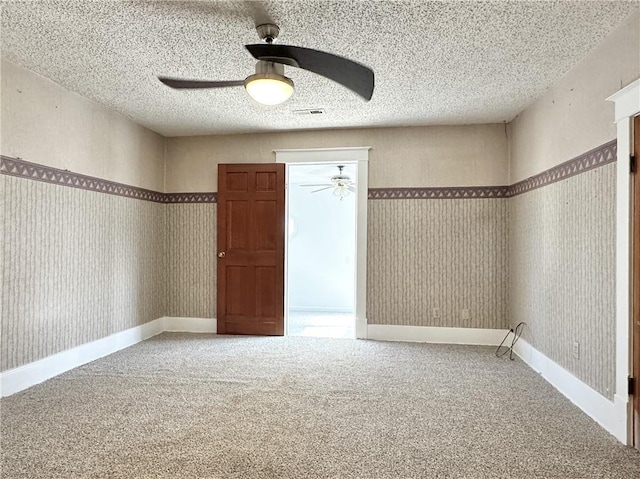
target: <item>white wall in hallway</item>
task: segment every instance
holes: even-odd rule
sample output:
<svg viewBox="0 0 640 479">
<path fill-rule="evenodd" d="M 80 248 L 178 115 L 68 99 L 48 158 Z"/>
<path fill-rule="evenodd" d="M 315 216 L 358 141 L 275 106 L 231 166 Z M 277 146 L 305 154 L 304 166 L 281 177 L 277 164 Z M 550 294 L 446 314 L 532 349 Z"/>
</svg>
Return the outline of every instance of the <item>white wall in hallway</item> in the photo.
<svg viewBox="0 0 640 479">
<path fill-rule="evenodd" d="M 317 165 L 290 165 L 290 172 L 288 193 L 289 197 L 288 292 L 289 309 L 296 310 L 353 311 L 355 290 L 355 231 L 356 197 L 352 194 L 341 200 L 332 194 L 332 189 L 310 193 L 317 188 L 300 186 L 301 183 L 326 183 L 332 175 L 338 172 L 336 165 L 324 165 L 320 171 Z M 354 179 L 356 174 L 356 165 L 347 165 L 345 172 Z"/>
</svg>

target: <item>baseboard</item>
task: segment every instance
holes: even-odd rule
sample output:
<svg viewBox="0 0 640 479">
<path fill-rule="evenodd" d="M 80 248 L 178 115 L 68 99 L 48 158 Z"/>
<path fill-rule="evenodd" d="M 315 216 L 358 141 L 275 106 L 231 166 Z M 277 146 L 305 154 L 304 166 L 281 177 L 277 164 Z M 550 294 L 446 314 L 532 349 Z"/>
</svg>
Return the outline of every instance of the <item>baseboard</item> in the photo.
<svg viewBox="0 0 640 479">
<path fill-rule="evenodd" d="M 478 345 L 498 345 L 509 331 L 505 329 L 456 328 L 440 327 L 410 326 L 384 325 L 375 325 L 369 324 L 367 327 L 367 339 L 376 340 L 418 342 L 455 344 Z"/>
<path fill-rule="evenodd" d="M 369 339 L 367 338 L 368 330 L 367 319 L 365 318 L 356 317 L 355 330 L 355 337 L 358 339 Z"/>
<path fill-rule="evenodd" d="M 0 397 L 6 397 L 40 383 L 75 368 L 128 347 L 164 332 L 216 333 L 217 327 L 217 322 L 215 318 L 162 317 L 144 324 L 74 348 L 58 353 L 20 367 L 0 373 Z"/>
<path fill-rule="evenodd" d="M 70 370 L 130 346 L 166 331 L 178 332 L 216 333 L 217 323 L 215 318 L 162 317 L 142 325 L 50 356 L 26 365 L 0 373 L 0 396 L 7 397 Z M 584 412 L 625 445 L 627 441 L 627 422 L 628 398 L 615 395 L 613 403 L 520 338 L 514 347 L 514 352 L 527 364 Z M 479 345 L 498 345 L 505 335 L 507 330 L 496 329 L 450 328 L 384 325 L 366 325 L 367 339 L 378 340 Z"/>
<path fill-rule="evenodd" d="M 55 354 L 34 362 L 0 373 L 0 396 L 5 397 L 11 395 L 35 385 L 75 368 L 135 344 L 163 332 L 163 317 L 144 324 L 68 350 Z"/>
<path fill-rule="evenodd" d="M 181 317 L 163 317 L 163 331 L 168 332 L 181 332 L 204 333 L 217 333 L 217 320 L 214 318 L 203 318 Z"/>
<path fill-rule="evenodd" d="M 613 402 L 608 399 L 577 378 L 568 371 L 536 349 L 521 338 L 514 347 L 514 352 L 527 364 L 573 403 L 621 442 L 627 444 L 627 413 L 628 399 L 616 395 Z"/>
</svg>

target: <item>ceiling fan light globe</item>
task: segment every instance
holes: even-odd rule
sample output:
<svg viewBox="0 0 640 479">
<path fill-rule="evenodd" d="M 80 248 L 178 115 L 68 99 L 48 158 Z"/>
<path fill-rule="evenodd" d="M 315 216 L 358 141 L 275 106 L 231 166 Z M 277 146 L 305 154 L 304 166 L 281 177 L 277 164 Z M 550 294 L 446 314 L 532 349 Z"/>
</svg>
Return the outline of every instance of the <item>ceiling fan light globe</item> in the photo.
<svg viewBox="0 0 640 479">
<path fill-rule="evenodd" d="M 271 73 L 258 73 L 248 77 L 245 81 L 244 85 L 247 92 L 255 101 L 261 104 L 271 106 L 281 104 L 290 98 L 294 90 L 294 84 L 292 80 L 284 76 Z"/>
</svg>

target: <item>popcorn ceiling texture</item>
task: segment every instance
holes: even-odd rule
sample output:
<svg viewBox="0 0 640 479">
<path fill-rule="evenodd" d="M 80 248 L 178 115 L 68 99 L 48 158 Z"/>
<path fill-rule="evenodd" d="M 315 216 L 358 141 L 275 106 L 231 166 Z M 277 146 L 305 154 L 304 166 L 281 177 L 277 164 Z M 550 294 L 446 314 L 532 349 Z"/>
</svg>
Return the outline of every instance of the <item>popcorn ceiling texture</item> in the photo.
<svg viewBox="0 0 640 479">
<path fill-rule="evenodd" d="M 509 199 L 509 316 L 512 327 L 524 320 L 527 325 L 523 336 L 531 345 L 609 399 L 613 399 L 615 387 L 615 178 L 616 164 L 612 163 Z M 574 358 L 572 353 L 573 341 L 580 342 L 580 358 Z"/>
<path fill-rule="evenodd" d="M 638 6 L 637 2 L 534 1 L 494 2 L 275 1 L 258 4 L 281 28 L 280 42 L 328 51 L 365 63 L 376 72 L 376 87 L 372 101 L 367 103 L 343 87 L 317 75 L 293 68 L 285 69 L 297 86 L 292 100 L 277 108 L 260 107 L 251 101 L 241 87 L 204 91 L 174 91 L 158 82 L 156 75 L 222 80 L 239 80 L 253 73 L 255 61 L 242 46 L 258 41 L 253 22 L 266 20 L 265 15 L 256 15 L 257 4 L 250 2 L 150 2 L 47 1 L 2 3 L 2 56 L 114 110 L 155 131 L 168 136 L 322 128 L 446 124 L 499 123 L 512 119 L 575 65 Z M 326 109 L 325 115 L 294 116 L 292 110 L 319 107 Z"/>
</svg>

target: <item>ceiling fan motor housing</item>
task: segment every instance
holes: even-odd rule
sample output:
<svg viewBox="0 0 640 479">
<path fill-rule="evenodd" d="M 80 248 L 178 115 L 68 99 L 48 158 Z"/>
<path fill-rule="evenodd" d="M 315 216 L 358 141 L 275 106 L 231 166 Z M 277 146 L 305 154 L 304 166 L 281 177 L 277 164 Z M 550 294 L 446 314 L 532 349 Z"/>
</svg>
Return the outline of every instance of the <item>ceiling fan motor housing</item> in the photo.
<svg viewBox="0 0 640 479">
<path fill-rule="evenodd" d="M 257 75 L 264 74 L 268 74 L 284 76 L 284 66 L 283 64 L 266 61 L 260 60 L 255 64 L 255 74 Z"/>
<path fill-rule="evenodd" d="M 271 24 L 261 24 L 256 27 L 257 32 L 261 40 L 265 41 L 266 43 L 271 44 L 275 41 L 279 34 L 280 29 L 277 25 Z"/>
</svg>

